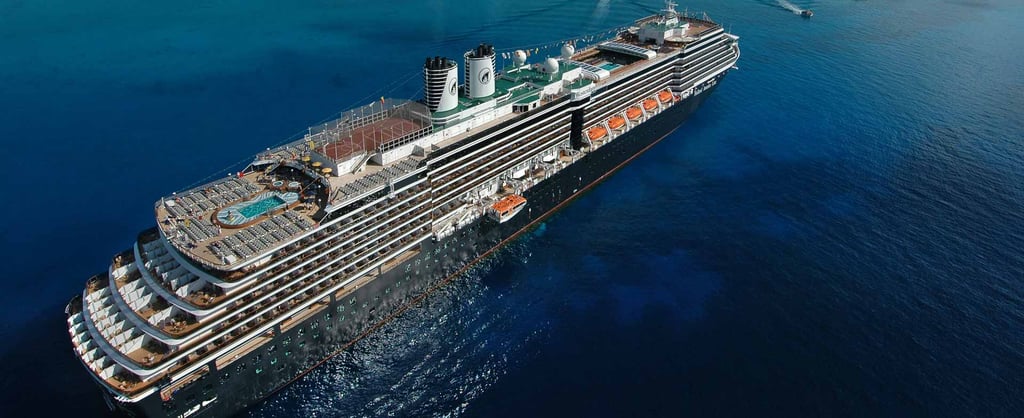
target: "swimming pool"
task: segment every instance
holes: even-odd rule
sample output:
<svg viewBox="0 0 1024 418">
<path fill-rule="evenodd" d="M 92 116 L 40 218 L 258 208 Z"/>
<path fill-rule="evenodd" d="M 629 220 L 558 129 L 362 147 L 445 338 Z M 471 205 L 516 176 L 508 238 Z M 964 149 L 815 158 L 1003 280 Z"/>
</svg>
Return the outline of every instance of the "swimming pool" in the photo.
<svg viewBox="0 0 1024 418">
<path fill-rule="evenodd" d="M 283 199 L 276 195 L 272 195 L 265 198 L 254 202 L 244 207 L 238 209 L 239 213 L 247 218 L 254 218 L 259 216 L 271 209 L 286 203 Z"/>
<path fill-rule="evenodd" d="M 299 199 L 298 193 L 294 192 L 281 192 L 271 191 L 254 196 L 249 200 L 237 203 L 222 209 L 216 214 L 216 221 L 222 226 L 230 228 L 235 228 L 244 226 L 254 222 L 272 209 L 296 203 Z"/>
<path fill-rule="evenodd" d="M 599 67 L 606 70 L 610 72 L 614 70 L 619 67 L 620 67 L 620 65 L 606 62 L 606 63 L 600 65 Z"/>
</svg>

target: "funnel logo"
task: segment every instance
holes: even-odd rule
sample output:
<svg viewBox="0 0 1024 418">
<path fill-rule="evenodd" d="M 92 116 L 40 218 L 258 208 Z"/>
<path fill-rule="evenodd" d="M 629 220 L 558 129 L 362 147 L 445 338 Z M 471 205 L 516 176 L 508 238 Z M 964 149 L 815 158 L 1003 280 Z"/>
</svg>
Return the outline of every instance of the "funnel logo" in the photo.
<svg viewBox="0 0 1024 418">
<path fill-rule="evenodd" d="M 490 69 L 486 68 L 479 73 L 479 79 L 481 83 L 485 84 L 489 83 L 491 76 Z"/>
<path fill-rule="evenodd" d="M 453 80 L 449 88 L 449 90 L 451 95 L 456 95 L 457 83 L 454 81 Z"/>
</svg>

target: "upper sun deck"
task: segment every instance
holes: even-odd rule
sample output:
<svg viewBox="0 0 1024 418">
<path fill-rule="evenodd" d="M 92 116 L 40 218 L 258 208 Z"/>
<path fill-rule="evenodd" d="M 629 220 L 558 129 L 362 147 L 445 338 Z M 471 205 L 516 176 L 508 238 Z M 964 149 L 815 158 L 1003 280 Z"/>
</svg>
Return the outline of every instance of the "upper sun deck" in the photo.
<svg viewBox="0 0 1024 418">
<path fill-rule="evenodd" d="M 432 129 L 421 104 L 404 101 L 384 101 L 346 112 L 338 119 L 313 127 L 300 139 L 257 155 L 246 169 L 230 177 L 162 198 L 155 206 L 156 216 L 161 232 L 175 248 L 203 266 L 216 270 L 234 270 L 254 263 L 306 235 L 332 210 L 377 191 L 391 180 L 416 170 L 417 159 L 408 158 L 397 161 L 370 161 L 387 151 L 428 135 Z"/>
<path fill-rule="evenodd" d="M 229 270 L 270 250 L 286 244 L 315 226 L 314 216 L 322 210 L 323 201 L 321 189 L 311 171 L 289 166 L 272 172 L 249 171 L 237 176 L 210 183 L 195 189 L 163 198 L 155 206 L 159 228 L 170 243 L 202 265 L 219 270 Z"/>
</svg>

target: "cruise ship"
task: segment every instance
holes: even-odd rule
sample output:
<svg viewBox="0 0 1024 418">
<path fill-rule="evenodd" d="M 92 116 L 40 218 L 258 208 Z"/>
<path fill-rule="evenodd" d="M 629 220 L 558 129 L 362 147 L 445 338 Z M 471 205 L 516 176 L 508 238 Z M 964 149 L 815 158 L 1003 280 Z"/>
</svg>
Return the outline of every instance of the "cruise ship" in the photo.
<svg viewBox="0 0 1024 418">
<path fill-rule="evenodd" d="M 113 256 L 108 269 L 87 279 L 83 291 L 66 305 L 66 318 L 72 349 L 113 410 L 139 417 L 232 416 L 304 375 L 547 217 L 673 132 L 707 98 L 739 58 L 738 38 L 707 18 L 678 13 L 671 2 L 659 13 L 636 21 L 604 39 L 559 43 L 554 57 L 523 50 L 502 52 L 485 43 L 474 47 L 457 60 L 437 56 L 423 62 L 424 97 L 416 101 L 387 99 L 343 112 L 338 119 L 312 127 L 300 138 L 258 154 L 244 169 L 198 187 L 165 195 L 153 204 L 155 226 L 139 233 L 132 247 Z"/>
</svg>

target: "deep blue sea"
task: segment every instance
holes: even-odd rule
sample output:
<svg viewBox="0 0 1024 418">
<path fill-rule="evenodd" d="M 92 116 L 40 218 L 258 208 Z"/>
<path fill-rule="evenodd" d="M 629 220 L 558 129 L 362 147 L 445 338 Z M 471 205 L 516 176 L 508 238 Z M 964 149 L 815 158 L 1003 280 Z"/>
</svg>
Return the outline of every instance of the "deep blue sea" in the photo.
<svg viewBox="0 0 1024 418">
<path fill-rule="evenodd" d="M 251 417 L 334 416 L 786 416 L 1023 416 L 1024 404 L 1024 3 L 1019 0 L 791 1 L 816 13 L 804 20 L 773 0 L 698 0 L 680 4 L 678 9 L 706 13 L 741 37 L 741 61 L 693 117 L 669 138 L 530 233 L 348 351 L 244 415 Z M 0 241 L 4 269 L 0 297 L 0 416 L 102 416 L 107 412 L 93 383 L 73 357 L 62 312 L 66 301 L 153 221 L 152 203 L 161 196 L 220 173 L 341 110 L 389 97 L 418 97 L 424 56 L 455 56 L 485 40 L 502 49 L 540 45 L 625 24 L 662 7 L 657 0 L 562 0 L 378 2 L 332 1 L 225 1 L 185 2 L 0 0 Z"/>
</svg>

